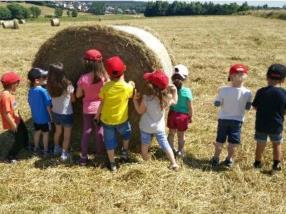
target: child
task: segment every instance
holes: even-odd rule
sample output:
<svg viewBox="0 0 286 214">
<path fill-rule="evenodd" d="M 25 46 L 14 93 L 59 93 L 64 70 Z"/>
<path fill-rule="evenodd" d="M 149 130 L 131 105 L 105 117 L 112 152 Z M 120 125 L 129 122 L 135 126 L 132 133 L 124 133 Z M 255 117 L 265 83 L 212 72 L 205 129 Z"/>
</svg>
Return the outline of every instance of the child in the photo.
<svg viewBox="0 0 286 214">
<path fill-rule="evenodd" d="M 235 149 L 240 143 L 241 127 L 244 120 L 245 110 L 249 110 L 251 107 L 251 102 L 252 96 L 251 91 L 244 87 L 243 83 L 247 76 L 248 70 L 246 66 L 242 64 L 236 64 L 230 67 L 229 73 L 229 77 L 230 85 L 219 88 L 219 93 L 216 99 L 214 104 L 216 107 L 220 107 L 218 118 L 218 123 L 217 136 L 215 146 L 215 151 L 214 155 L 212 159 L 212 166 L 215 167 L 219 165 L 219 157 L 222 150 L 223 145 L 227 139 L 229 144 L 228 145 L 228 154 L 223 164 L 227 167 L 232 168 Z"/>
<path fill-rule="evenodd" d="M 34 130 L 35 128 L 33 139 L 34 137 L 34 152 L 39 154 L 40 151 L 39 144 L 41 133 L 43 137 L 44 151 L 44 157 L 47 157 L 48 153 L 49 134 L 50 128 L 50 124 L 51 102 L 51 98 L 48 93 L 48 91 L 41 86 L 44 84 L 44 74 L 41 69 L 37 68 L 32 68 L 28 74 L 28 79 L 30 80 L 31 86 L 28 95 L 28 102 L 30 106 L 33 120 L 34 124 Z"/>
<path fill-rule="evenodd" d="M 273 162 L 272 169 L 275 171 L 281 171 L 281 165 L 280 163 L 282 154 L 281 153 L 281 144 L 283 141 L 283 127 L 284 117 L 286 106 L 286 90 L 281 87 L 281 83 L 283 83 L 285 79 L 286 73 L 286 66 L 279 64 L 273 64 L 268 68 L 267 75 L 267 84 L 269 85 L 258 90 L 256 94 L 252 105 L 256 110 L 255 136 L 255 140 L 257 141 L 255 157 L 254 168 L 262 168 L 261 160 L 263 152 L 266 146 L 267 138 L 268 136 L 272 142 L 273 148 Z"/>
<path fill-rule="evenodd" d="M 111 171 L 116 171 L 117 169 L 115 164 L 114 153 L 115 148 L 117 147 L 116 132 L 119 132 L 123 137 L 123 147 L 122 151 L 121 156 L 124 160 L 128 160 L 128 152 L 129 141 L 131 137 L 131 127 L 128 121 L 128 103 L 129 99 L 133 97 L 133 91 L 135 86 L 134 82 L 127 83 L 124 79 L 124 73 L 126 69 L 126 66 L 120 57 L 115 56 L 106 60 L 105 67 L 109 76 L 111 81 L 106 83 L 101 89 L 99 95 L 102 101 L 100 106 L 98 110 L 96 118 L 99 118 L 103 125 L 104 133 L 104 141 L 110 163 L 110 167 Z"/>
<path fill-rule="evenodd" d="M 140 94 L 136 92 L 133 100 L 135 108 L 138 113 L 142 115 L 140 119 L 139 125 L 141 133 L 141 151 L 143 159 L 146 160 L 148 159 L 148 151 L 150 143 L 151 143 L 152 135 L 155 135 L 158 142 L 166 154 L 171 163 L 171 168 L 177 171 L 179 167 L 176 162 L 172 149 L 169 144 L 165 132 L 165 124 L 164 115 L 165 109 L 171 104 L 175 104 L 177 101 L 177 91 L 175 85 L 171 89 L 172 95 L 171 100 L 168 91 L 168 87 L 169 81 L 167 77 L 162 70 L 158 70 L 151 73 L 144 73 L 144 80 L 147 81 L 147 86 L 149 91 L 147 95 L 143 95 L 143 98 L 141 102 L 139 101 L 140 97 Z"/>
<path fill-rule="evenodd" d="M 106 80 L 106 73 L 103 66 L 101 53 L 97 49 L 92 49 L 85 52 L 84 56 L 86 73 L 81 76 L 77 83 L 76 97 L 78 98 L 83 97 L 83 133 L 81 142 L 81 146 L 80 165 L 86 165 L 88 158 L 87 154 L 88 152 L 88 142 L 93 129 L 95 133 L 96 153 L 100 155 L 104 154 L 103 135 L 103 129 L 101 125 L 94 122 L 94 119 L 100 104 L 100 100 L 98 96 L 101 88 L 104 84 Z"/>
<path fill-rule="evenodd" d="M 73 112 L 72 103 L 75 99 L 74 94 L 74 88 L 71 83 L 66 77 L 63 69 L 63 65 L 60 63 L 58 64 L 52 64 L 49 66 L 48 77 L 47 88 L 52 98 L 52 119 L 55 124 L 55 128 L 56 128 L 54 136 L 54 155 L 59 155 L 61 152 L 61 158 L 63 161 L 67 160 L 70 156 L 68 150 L 70 145 L 70 141 L 73 121 Z M 62 132 L 63 128 L 63 149 L 61 149 L 60 144 L 60 139 Z"/>
<path fill-rule="evenodd" d="M 177 104 L 170 106 L 170 110 L 168 115 L 167 124 L 169 131 L 168 140 L 174 152 L 178 157 L 182 157 L 184 154 L 185 132 L 188 128 L 188 123 L 192 121 L 193 111 L 193 106 L 192 101 L 193 99 L 191 89 L 183 86 L 183 82 L 187 79 L 189 73 L 187 67 L 181 64 L 175 66 L 174 71 L 172 78 L 173 83 L 176 87 L 178 92 L 178 100 Z M 178 138 L 178 151 L 174 147 L 174 138 L 177 131 Z"/>
<path fill-rule="evenodd" d="M 9 152 L 8 156 L 8 160 L 12 162 L 16 162 L 16 156 L 22 148 L 27 148 L 29 144 L 28 133 L 27 129 L 23 121 L 16 111 L 17 103 L 15 99 L 15 95 L 17 87 L 19 86 L 20 78 L 15 72 L 7 72 L 2 75 L 1 80 L 4 90 L 0 94 L 0 112 L 2 120 L 2 125 L 4 129 L 9 130 L 13 134 L 14 138 L 14 142 Z"/>
</svg>

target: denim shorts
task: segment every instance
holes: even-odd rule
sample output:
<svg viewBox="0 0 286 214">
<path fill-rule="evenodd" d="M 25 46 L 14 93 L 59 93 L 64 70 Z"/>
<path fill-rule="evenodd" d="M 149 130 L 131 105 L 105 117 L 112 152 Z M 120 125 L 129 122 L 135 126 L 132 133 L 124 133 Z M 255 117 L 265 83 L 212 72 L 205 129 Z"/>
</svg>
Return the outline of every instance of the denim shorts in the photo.
<svg viewBox="0 0 286 214">
<path fill-rule="evenodd" d="M 231 120 L 225 120 L 219 119 L 218 122 L 217 135 L 216 142 L 221 143 L 225 143 L 226 139 L 227 139 L 229 143 L 234 144 L 240 144 L 241 129 L 242 123 L 241 121 Z"/>
<path fill-rule="evenodd" d="M 117 132 L 122 136 L 124 140 L 130 140 L 131 136 L 131 126 L 129 122 L 127 121 L 123 123 L 118 125 L 110 125 L 102 123 L 103 128 L 104 132 L 104 140 L 105 146 L 107 150 L 115 150 L 118 144 L 116 137 L 116 132 Z"/>
<path fill-rule="evenodd" d="M 141 143 L 144 144 L 149 145 L 151 142 L 153 136 L 155 136 L 162 150 L 166 151 L 167 150 L 171 150 L 171 148 L 167 139 L 167 137 L 165 133 L 166 132 L 160 132 L 152 134 L 141 131 Z"/>
<path fill-rule="evenodd" d="M 73 121 L 73 115 L 71 114 L 67 115 L 61 114 L 59 114 L 52 112 L 52 121 L 57 125 L 61 125 L 65 127 L 72 127 Z"/>
<path fill-rule="evenodd" d="M 283 141 L 283 137 L 282 133 L 276 134 L 270 134 L 259 132 L 255 132 L 255 139 L 257 142 L 266 143 L 267 141 L 268 136 L 271 142 L 282 143 Z"/>
</svg>

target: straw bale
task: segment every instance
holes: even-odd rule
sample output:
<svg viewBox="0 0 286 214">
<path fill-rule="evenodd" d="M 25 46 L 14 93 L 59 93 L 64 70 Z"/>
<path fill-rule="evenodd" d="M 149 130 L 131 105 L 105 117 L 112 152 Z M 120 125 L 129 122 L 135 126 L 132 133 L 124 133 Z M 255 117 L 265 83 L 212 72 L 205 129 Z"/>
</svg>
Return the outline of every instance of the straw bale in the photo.
<svg viewBox="0 0 286 214">
<path fill-rule="evenodd" d="M 60 20 L 58 18 L 54 18 L 50 20 L 51 26 L 60 26 Z"/>
<path fill-rule="evenodd" d="M 2 25 L 4 29 L 19 29 L 19 24 L 18 20 L 14 19 L 16 20 L 3 21 Z"/>
</svg>

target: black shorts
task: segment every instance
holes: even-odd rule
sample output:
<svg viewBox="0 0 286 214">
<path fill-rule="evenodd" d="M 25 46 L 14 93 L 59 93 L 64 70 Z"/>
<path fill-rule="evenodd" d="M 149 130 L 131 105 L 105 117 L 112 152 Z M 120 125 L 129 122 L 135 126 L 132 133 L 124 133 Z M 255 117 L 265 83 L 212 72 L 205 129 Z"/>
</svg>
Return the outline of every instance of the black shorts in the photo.
<svg viewBox="0 0 286 214">
<path fill-rule="evenodd" d="M 51 129 L 50 123 L 42 124 L 40 124 L 34 123 L 34 127 L 35 131 L 39 131 L 39 130 L 43 132 L 49 132 Z"/>
</svg>

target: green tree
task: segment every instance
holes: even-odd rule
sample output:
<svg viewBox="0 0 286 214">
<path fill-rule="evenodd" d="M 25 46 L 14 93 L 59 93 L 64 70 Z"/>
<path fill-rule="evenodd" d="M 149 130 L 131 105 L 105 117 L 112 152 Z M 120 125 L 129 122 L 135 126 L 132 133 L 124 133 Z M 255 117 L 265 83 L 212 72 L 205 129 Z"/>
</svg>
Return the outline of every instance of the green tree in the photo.
<svg viewBox="0 0 286 214">
<path fill-rule="evenodd" d="M 11 11 L 6 7 L 2 7 L 1 5 L 0 10 L 0 19 L 3 20 L 7 20 L 12 18 Z"/>
<path fill-rule="evenodd" d="M 63 10 L 60 8 L 55 8 L 55 9 L 54 13 L 55 17 L 62 17 L 63 14 Z"/>
<path fill-rule="evenodd" d="M 93 2 L 89 10 L 89 12 L 90 12 L 97 15 L 104 15 L 105 13 L 105 3 L 101 2 Z"/>
<path fill-rule="evenodd" d="M 73 11 L 72 9 L 71 16 L 73 17 L 77 17 L 78 16 L 78 12 L 75 8 Z"/>
<path fill-rule="evenodd" d="M 10 4 L 6 7 L 10 10 L 12 17 L 13 18 L 21 19 L 28 18 L 29 18 L 31 13 L 29 9 L 26 8 L 21 5 L 14 3 Z"/>
<path fill-rule="evenodd" d="M 30 8 L 31 14 L 33 18 L 38 18 L 41 14 L 41 9 L 39 7 L 33 6 L 31 7 Z"/>
</svg>

